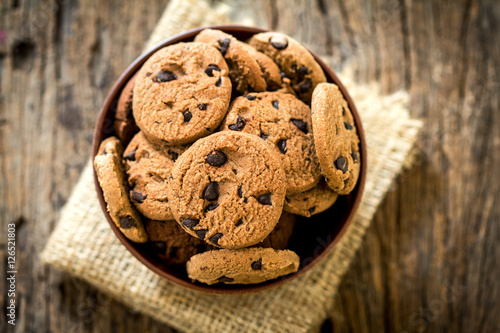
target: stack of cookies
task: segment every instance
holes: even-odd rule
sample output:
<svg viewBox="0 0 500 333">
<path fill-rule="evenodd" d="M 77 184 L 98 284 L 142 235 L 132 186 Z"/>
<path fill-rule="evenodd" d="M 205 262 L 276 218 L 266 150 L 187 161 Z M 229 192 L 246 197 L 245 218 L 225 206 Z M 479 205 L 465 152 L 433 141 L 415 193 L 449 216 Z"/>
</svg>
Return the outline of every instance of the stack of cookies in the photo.
<svg viewBox="0 0 500 333">
<path fill-rule="evenodd" d="M 272 32 L 256 34 L 245 43 L 222 31 L 207 29 L 199 33 L 193 42 L 170 45 L 153 54 L 122 90 L 115 111 L 115 136 L 102 141 L 94 163 L 110 216 L 124 235 L 133 242 L 148 243 L 166 265 L 183 265 L 191 279 L 208 284 L 256 284 L 295 272 L 300 266 L 300 256 L 287 248 L 296 223 L 296 215 L 307 217 L 323 212 L 334 204 L 338 196 L 349 194 L 356 185 L 360 171 L 359 140 L 355 124 L 347 103 L 336 84 L 327 83 L 323 70 L 306 48 L 288 36 Z"/>
</svg>

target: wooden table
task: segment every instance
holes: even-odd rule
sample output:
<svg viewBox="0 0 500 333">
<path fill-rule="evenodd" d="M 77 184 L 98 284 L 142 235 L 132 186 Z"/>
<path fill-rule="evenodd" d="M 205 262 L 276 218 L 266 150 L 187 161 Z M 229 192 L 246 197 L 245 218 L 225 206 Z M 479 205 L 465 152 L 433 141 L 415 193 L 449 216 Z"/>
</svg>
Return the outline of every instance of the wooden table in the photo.
<svg viewBox="0 0 500 333">
<path fill-rule="evenodd" d="M 305 43 L 318 53 L 334 56 L 337 71 L 350 61 L 359 81 L 375 80 L 381 83 L 384 93 L 406 88 L 412 96 L 411 114 L 424 120 L 424 128 L 418 143 L 419 154 L 414 167 L 400 176 L 378 211 L 363 245 L 342 284 L 324 331 L 334 328 L 336 332 L 435 332 L 493 332 L 499 330 L 500 294 L 500 203 L 500 1 L 436 1 L 394 0 L 361 1 L 293 0 L 244 2 L 226 1 L 237 8 L 233 11 L 236 18 L 255 17 L 259 25 L 288 33 Z M 138 1 L 59 0 L 54 2 L 11 0 L 0 3 L 0 153 L 0 264 L 0 304 L 2 309 L 0 332 L 169 332 L 173 330 L 147 317 L 134 313 L 83 282 L 42 265 L 38 257 L 89 155 L 94 124 L 100 106 L 115 79 L 139 53 L 165 6 L 166 0 L 149 1 L 148 5 Z M 15 327 L 6 324 L 6 293 L 7 223 L 17 223 L 17 318 Z"/>
</svg>

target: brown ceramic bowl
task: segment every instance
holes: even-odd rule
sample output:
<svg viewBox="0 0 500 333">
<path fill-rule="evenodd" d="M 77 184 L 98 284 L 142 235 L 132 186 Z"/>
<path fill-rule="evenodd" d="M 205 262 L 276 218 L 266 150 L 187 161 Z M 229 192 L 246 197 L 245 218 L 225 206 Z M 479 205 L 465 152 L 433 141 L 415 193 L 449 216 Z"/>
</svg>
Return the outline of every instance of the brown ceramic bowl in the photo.
<svg viewBox="0 0 500 333">
<path fill-rule="evenodd" d="M 301 257 L 301 265 L 298 272 L 281 278 L 256 285 L 214 285 L 210 286 L 190 281 L 184 269 L 167 266 L 158 259 L 150 246 L 143 244 L 137 244 L 126 239 L 115 225 L 107 211 L 102 191 L 99 185 L 95 171 L 94 175 L 96 190 L 103 212 L 116 235 L 127 249 L 141 262 L 157 274 L 171 282 L 186 288 L 198 291 L 216 294 L 244 294 L 266 290 L 282 285 L 302 275 L 320 262 L 327 254 L 331 252 L 344 234 L 351 223 L 360 202 L 365 183 L 367 163 L 366 143 L 361 122 L 355 106 L 347 91 L 330 67 L 317 56 L 311 52 L 324 71 L 328 80 L 338 85 L 349 105 L 357 127 L 360 140 L 360 151 L 361 169 L 358 183 L 355 189 L 347 196 L 340 196 L 335 204 L 325 212 L 315 215 L 309 219 L 299 217 L 289 248 L 295 251 Z M 129 66 L 112 87 L 103 105 L 98 118 L 93 139 L 92 158 L 96 156 L 100 143 L 106 138 L 114 135 L 113 118 L 117 100 L 121 91 L 127 82 L 140 68 L 145 61 L 156 51 L 163 47 L 180 42 L 192 41 L 203 28 L 198 28 L 174 36 L 162 42 L 140 56 Z M 222 30 L 241 40 L 245 40 L 256 34 L 267 30 L 253 27 L 233 26 L 216 26 L 211 28 Z"/>
</svg>

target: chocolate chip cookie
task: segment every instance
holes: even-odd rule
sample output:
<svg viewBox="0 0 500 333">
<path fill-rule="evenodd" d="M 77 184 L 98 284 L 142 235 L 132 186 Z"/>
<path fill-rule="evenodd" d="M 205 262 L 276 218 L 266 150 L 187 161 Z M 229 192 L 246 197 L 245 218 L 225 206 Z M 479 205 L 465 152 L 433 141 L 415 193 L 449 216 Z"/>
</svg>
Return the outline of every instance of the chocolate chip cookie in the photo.
<svg viewBox="0 0 500 333">
<path fill-rule="evenodd" d="M 349 110 L 347 103 L 339 89 L 335 84 L 327 83 L 321 83 L 315 89 L 313 94 L 311 107 L 314 132 L 314 138 L 318 159 L 325 177 L 326 182 L 330 188 L 339 194 L 348 194 L 356 185 L 359 174 L 360 167 L 359 146 L 359 139 L 356 133 L 355 125 Z"/>
<path fill-rule="evenodd" d="M 320 179 L 320 169 L 315 150 L 310 108 L 298 99 L 292 95 L 274 92 L 264 92 L 262 93 L 252 93 L 236 98 L 232 103 L 228 113 L 220 128 L 224 130 L 239 131 L 249 133 L 260 137 L 281 159 L 286 175 L 286 189 L 288 194 L 302 192 L 314 187 Z"/>
<path fill-rule="evenodd" d="M 279 158 L 261 139 L 251 134 L 229 131 L 225 131 L 211 135 L 196 142 L 179 157 L 172 170 L 172 177 L 169 183 L 168 196 L 172 212 L 175 218 L 188 233 L 219 247 L 234 249 L 250 246 L 262 241 L 274 228 L 281 214 L 285 193 L 285 175 Z"/>
<path fill-rule="evenodd" d="M 137 243 L 142 243 L 147 241 L 147 235 L 145 231 L 139 214 L 132 205 L 129 198 L 128 188 L 122 167 L 121 160 L 123 149 L 118 139 L 114 137 L 105 140 L 101 143 L 98 155 L 94 157 L 94 165 L 99 183 L 102 189 L 104 198 L 107 204 L 107 209 L 112 219 L 123 234 L 129 239 Z"/>
<path fill-rule="evenodd" d="M 174 145 L 181 145 L 190 143 L 213 132 L 225 116 L 231 96 L 231 84 L 228 74 L 229 70 L 220 52 L 216 49 L 204 43 L 197 43 L 191 42 L 174 44 L 161 49 L 152 55 L 146 62 L 138 73 L 133 92 L 133 113 L 137 124 L 149 140 L 157 144 Z"/>
<path fill-rule="evenodd" d="M 293 233 L 294 228 L 296 223 L 296 215 L 283 211 L 278 223 L 270 234 L 261 242 L 255 245 L 257 247 L 261 247 L 265 248 L 270 247 L 274 249 L 287 249 L 288 247 L 289 241 Z"/>
<path fill-rule="evenodd" d="M 229 67 L 229 76 L 233 84 L 233 89 L 242 94 L 254 91 L 266 91 L 266 82 L 259 66 L 255 58 L 249 53 L 247 48 L 242 43 L 232 36 L 219 30 L 205 29 L 196 36 L 195 42 L 201 42 L 206 43 L 220 50 Z"/>
<path fill-rule="evenodd" d="M 294 90 L 302 101 L 309 103 L 311 100 L 312 93 L 317 84 L 322 82 L 326 82 L 326 77 L 321 67 L 314 59 L 310 52 L 298 42 L 290 37 L 280 33 L 274 32 L 267 32 L 254 35 L 249 41 L 249 44 L 270 57 L 279 67 L 283 73 L 283 76 L 289 79 Z"/>
<path fill-rule="evenodd" d="M 320 181 L 317 186 L 307 191 L 300 193 L 285 196 L 284 210 L 291 213 L 307 217 L 323 212 L 332 206 L 335 202 L 337 200 L 338 194 L 329 188 L 324 181 Z"/>
<path fill-rule="evenodd" d="M 122 143 L 128 143 L 134 134 L 138 132 L 138 128 L 133 117 L 132 107 L 133 101 L 133 89 L 135 80 L 137 76 L 137 72 L 127 83 L 123 89 L 118 99 L 115 115 L 114 125 L 115 133 Z"/>
<path fill-rule="evenodd" d="M 137 210 L 142 213 L 145 217 L 156 220 L 174 220 L 173 216 L 171 212 L 167 196 L 168 179 L 171 174 L 171 170 L 176 160 L 187 148 L 187 146 L 171 146 L 157 145 L 149 141 L 141 131 L 134 136 L 124 153 L 123 161 L 128 178 L 128 182 L 130 186 L 130 197 Z"/>
<path fill-rule="evenodd" d="M 263 53 L 258 51 L 253 47 L 245 43 L 240 43 L 257 62 L 265 79 L 268 91 L 274 91 L 280 89 L 282 85 L 282 81 L 280 69 L 272 59 Z"/>
<path fill-rule="evenodd" d="M 218 283 L 233 284 L 254 284 L 259 283 L 292 273 L 296 272 L 300 264 L 300 260 L 297 254 L 290 250 L 275 250 L 271 248 L 246 248 L 248 249 L 232 250 L 223 249 L 205 252 L 194 256 L 188 261 L 186 265 L 189 278 L 210 285 Z"/>
<path fill-rule="evenodd" d="M 146 230 L 149 238 L 149 242 L 160 259 L 168 265 L 183 265 L 194 255 L 213 249 L 213 247 L 198 239 L 186 233 L 178 224 L 175 220 L 161 221 L 147 220 L 145 224 Z"/>
</svg>

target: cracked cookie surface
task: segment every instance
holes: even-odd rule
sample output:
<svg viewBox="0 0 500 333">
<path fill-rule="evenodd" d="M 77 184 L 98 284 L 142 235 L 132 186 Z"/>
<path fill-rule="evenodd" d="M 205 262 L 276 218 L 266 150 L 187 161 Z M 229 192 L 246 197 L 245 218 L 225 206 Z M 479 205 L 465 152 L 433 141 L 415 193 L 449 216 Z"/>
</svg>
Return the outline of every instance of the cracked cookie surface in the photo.
<svg viewBox="0 0 500 333">
<path fill-rule="evenodd" d="M 283 209 L 288 212 L 307 217 L 323 212 L 332 206 L 335 202 L 337 200 L 338 194 L 329 188 L 323 180 L 321 180 L 316 187 L 304 192 L 288 195 L 285 197 L 285 201 Z"/>
<path fill-rule="evenodd" d="M 172 220 L 173 218 L 167 196 L 168 178 L 170 177 L 172 168 L 175 162 L 178 158 L 187 148 L 187 146 L 171 146 L 157 145 L 152 143 L 146 138 L 142 132 L 138 132 L 133 138 L 125 150 L 123 157 L 123 161 L 128 178 L 128 182 L 130 186 L 130 197 L 132 202 L 138 210 L 146 217 L 155 220 Z"/>
<path fill-rule="evenodd" d="M 326 82 L 326 77 L 321 67 L 315 60 L 311 53 L 301 44 L 292 38 L 281 33 L 273 32 L 266 32 L 254 35 L 249 41 L 249 44 L 270 57 L 278 65 L 284 76 L 290 80 L 290 84 L 293 89 L 301 100 L 307 103 L 311 101 L 312 92 L 318 83 Z"/>
<path fill-rule="evenodd" d="M 228 131 L 223 131 L 199 140 L 181 155 L 172 170 L 172 177 L 169 183 L 168 196 L 173 215 L 183 228 L 192 235 L 204 240 L 210 244 L 225 248 L 236 249 L 253 245 L 265 239 L 274 228 L 280 217 L 285 194 L 285 174 L 280 161 L 273 151 L 259 138 L 251 134 Z"/>
<path fill-rule="evenodd" d="M 253 91 L 266 91 L 266 81 L 259 65 L 257 61 L 249 52 L 245 44 L 228 34 L 219 30 L 205 29 L 198 34 L 195 38 L 195 42 L 202 42 L 212 46 L 218 49 L 226 61 L 229 68 L 229 76 L 233 84 L 234 89 L 241 94 L 244 94 Z"/>
<path fill-rule="evenodd" d="M 194 141 L 213 132 L 225 116 L 231 96 L 231 84 L 228 74 L 229 70 L 220 52 L 215 48 L 204 43 L 180 43 L 168 46 L 159 50 L 150 57 L 141 68 L 136 79 L 133 92 L 133 113 L 136 123 L 150 141 L 158 144 L 171 145 L 183 145 Z"/>
<path fill-rule="evenodd" d="M 128 188 L 121 162 L 123 148 L 119 140 L 114 136 L 103 141 L 100 146 L 98 154 L 94 157 L 94 165 L 98 180 L 103 193 L 104 198 L 107 205 L 107 209 L 114 223 L 126 237 L 132 241 L 139 243 L 146 242 L 148 238 L 143 225 L 140 215 L 131 204 L 129 196 Z"/>
<path fill-rule="evenodd" d="M 250 248 L 238 250 L 229 250 L 225 249 L 209 251 L 194 256 L 186 263 L 188 275 L 191 279 L 200 281 L 209 285 L 218 283 L 233 284 L 254 284 L 259 283 L 292 273 L 296 272 L 300 264 L 300 260 L 297 254 L 290 250 L 275 250 L 271 248 Z"/>
<path fill-rule="evenodd" d="M 296 215 L 283 211 L 278 223 L 270 234 L 261 242 L 255 245 L 255 247 L 261 247 L 265 248 L 269 247 L 275 249 L 287 249 L 291 237 L 296 223 Z"/>
<path fill-rule="evenodd" d="M 359 137 L 357 136 L 355 124 L 347 103 L 339 89 L 335 84 L 327 83 L 321 83 L 316 88 L 313 95 L 311 107 L 314 132 L 314 138 L 317 154 L 326 182 L 330 188 L 339 194 L 344 195 L 350 193 L 355 186 L 358 179 L 360 170 Z"/>
<path fill-rule="evenodd" d="M 320 178 L 320 170 L 315 151 L 310 108 L 305 104 L 292 95 L 275 92 L 264 92 L 262 93 L 253 93 L 236 98 L 232 103 L 226 117 L 221 126 L 223 130 L 241 131 L 258 136 L 280 157 L 286 174 L 286 185 L 287 193 L 296 193 L 305 191 L 315 186 Z"/>
</svg>

